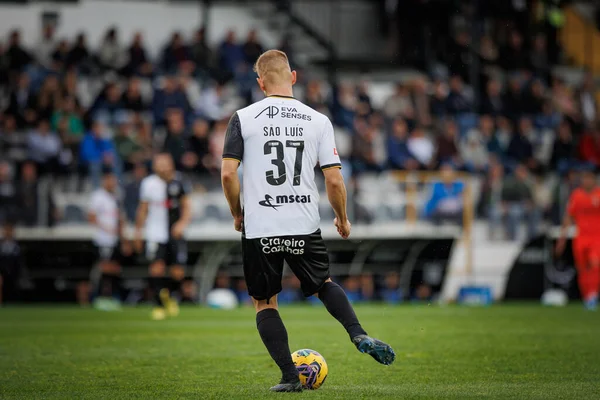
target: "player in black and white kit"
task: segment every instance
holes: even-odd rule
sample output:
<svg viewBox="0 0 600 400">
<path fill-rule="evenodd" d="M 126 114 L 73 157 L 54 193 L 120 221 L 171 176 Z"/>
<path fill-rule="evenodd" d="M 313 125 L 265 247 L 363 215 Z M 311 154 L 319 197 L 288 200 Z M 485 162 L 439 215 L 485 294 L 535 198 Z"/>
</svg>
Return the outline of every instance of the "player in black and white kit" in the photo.
<svg viewBox="0 0 600 400">
<path fill-rule="evenodd" d="M 256 310 L 257 328 L 265 346 L 282 372 L 281 382 L 270 390 L 280 392 L 293 392 L 302 390 L 297 371 L 291 359 L 286 330 L 277 310 L 277 294 L 282 290 L 281 283 L 284 259 L 300 281 L 305 296 L 317 295 L 332 316 L 344 326 L 358 350 L 369 354 L 379 362 L 388 366 L 395 360 L 395 353 L 389 345 L 368 336 L 361 326 L 342 288 L 330 280 L 328 253 L 320 232 L 319 195 L 314 178 L 314 169 L 318 164 L 324 172 L 328 196 L 336 216 L 334 223 L 342 238 L 349 238 L 351 226 L 346 213 L 346 190 L 340 170 L 341 166 L 336 149 L 332 124 L 327 117 L 293 98 L 292 87 L 296 80 L 296 72 L 291 70 L 285 52 L 271 50 L 261 55 L 255 66 L 258 84 L 267 97 L 263 100 L 238 111 L 231 118 L 226 135 L 222 165 L 222 183 L 234 220 L 234 228 L 242 233 L 243 264 L 245 279 Z M 243 162 L 243 211 L 240 198 L 241 186 L 237 171 Z"/>
<path fill-rule="evenodd" d="M 143 234 L 142 230 L 145 226 L 146 254 L 151 261 L 149 269 L 150 281 L 150 287 L 154 294 L 155 307 L 152 313 L 153 319 L 162 320 L 168 315 L 175 316 L 180 312 L 176 299 L 185 275 L 185 266 L 187 262 L 187 246 L 183 235 L 191 219 L 191 206 L 189 198 L 190 188 L 175 169 L 172 157 L 168 154 L 164 153 L 156 155 L 153 161 L 154 174 L 147 177 L 142 181 L 140 191 L 140 203 L 138 207 L 136 222 L 136 249 L 141 252 L 142 248 L 141 242 Z M 167 278 L 167 266 L 169 270 L 170 278 Z"/>
<path fill-rule="evenodd" d="M 111 170 L 105 170 L 103 174 L 101 187 L 94 191 L 91 195 L 88 210 L 88 220 L 96 228 L 93 240 L 96 250 L 96 254 L 100 271 L 100 279 L 98 280 L 95 294 L 97 302 L 94 304 L 103 307 L 110 303 L 97 301 L 105 299 L 111 299 L 118 294 L 119 279 L 121 272 L 121 264 L 123 257 L 131 254 L 131 247 L 128 241 L 124 239 L 123 230 L 125 218 L 120 207 L 117 193 L 118 183 L 116 176 Z"/>
</svg>

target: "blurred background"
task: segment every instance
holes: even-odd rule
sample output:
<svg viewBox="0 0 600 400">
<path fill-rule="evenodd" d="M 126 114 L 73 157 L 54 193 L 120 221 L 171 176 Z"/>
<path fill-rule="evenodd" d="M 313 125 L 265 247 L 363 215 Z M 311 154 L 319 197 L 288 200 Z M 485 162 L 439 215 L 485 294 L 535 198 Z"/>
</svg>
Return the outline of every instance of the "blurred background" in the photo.
<svg viewBox="0 0 600 400">
<path fill-rule="evenodd" d="M 220 185 L 221 154 L 227 122 L 234 111 L 262 98 L 251 67 L 263 50 L 277 48 L 286 52 L 299 77 L 294 96 L 331 118 L 349 192 L 349 214 L 354 226 L 352 241 L 342 241 L 329 226 L 333 215 L 324 195 L 320 201 L 325 236 L 331 253 L 332 272 L 353 301 L 413 302 L 442 300 L 497 299 L 538 299 L 548 289 L 559 288 L 575 298 L 578 294 L 571 254 L 557 260 L 552 256 L 551 244 L 571 190 L 577 186 L 581 167 L 600 166 L 600 8 L 595 1 L 530 0 L 407 0 L 151 1 L 73 0 L 52 2 L 0 1 L 0 220 L 18 220 L 16 235 L 21 251 L 18 270 L 7 301 L 29 302 L 52 301 L 89 303 L 91 290 L 86 285 L 94 258 L 86 212 L 90 192 L 98 187 L 103 167 L 117 171 L 125 213 L 132 222 L 138 202 L 140 181 L 149 173 L 152 154 L 168 151 L 193 185 L 194 222 L 188 232 L 190 258 L 184 288 L 184 301 L 204 303 L 213 288 L 232 290 L 242 304 L 249 302 L 242 278 L 240 246 Z M 133 254 L 124 266 L 122 300 L 134 304 L 147 300 L 147 259 Z M 297 279 L 288 274 L 279 303 L 303 302 Z"/>
</svg>

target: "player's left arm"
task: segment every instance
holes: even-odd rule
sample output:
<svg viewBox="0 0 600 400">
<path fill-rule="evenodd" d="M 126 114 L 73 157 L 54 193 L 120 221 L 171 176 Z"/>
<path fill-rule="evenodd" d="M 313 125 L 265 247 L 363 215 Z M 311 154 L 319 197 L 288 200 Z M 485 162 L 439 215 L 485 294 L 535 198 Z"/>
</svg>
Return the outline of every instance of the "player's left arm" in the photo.
<svg viewBox="0 0 600 400">
<path fill-rule="evenodd" d="M 224 193 L 229 205 L 231 213 L 234 219 L 234 228 L 238 231 L 242 232 L 243 216 L 240 197 L 241 191 L 241 186 L 238 174 L 238 168 L 243 158 L 244 150 L 244 143 L 241 130 L 241 125 L 239 117 L 236 112 L 231 118 L 226 133 L 221 171 L 221 179 Z"/>
</svg>

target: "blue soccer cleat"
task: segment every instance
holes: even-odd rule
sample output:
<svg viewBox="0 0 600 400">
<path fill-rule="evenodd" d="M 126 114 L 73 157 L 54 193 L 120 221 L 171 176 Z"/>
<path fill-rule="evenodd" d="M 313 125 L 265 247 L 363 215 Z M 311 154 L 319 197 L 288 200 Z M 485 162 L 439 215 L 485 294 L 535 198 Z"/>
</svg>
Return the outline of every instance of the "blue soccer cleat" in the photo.
<svg viewBox="0 0 600 400">
<path fill-rule="evenodd" d="M 595 296 L 590 296 L 588 299 L 584 301 L 584 305 L 587 310 L 592 311 L 596 311 L 598 307 L 598 295 L 593 295 Z"/>
<path fill-rule="evenodd" d="M 391 346 L 377 339 L 372 338 L 366 335 L 358 335 L 352 339 L 352 341 L 360 352 L 369 354 L 378 362 L 385 365 L 391 365 L 395 359 L 395 353 Z"/>
</svg>

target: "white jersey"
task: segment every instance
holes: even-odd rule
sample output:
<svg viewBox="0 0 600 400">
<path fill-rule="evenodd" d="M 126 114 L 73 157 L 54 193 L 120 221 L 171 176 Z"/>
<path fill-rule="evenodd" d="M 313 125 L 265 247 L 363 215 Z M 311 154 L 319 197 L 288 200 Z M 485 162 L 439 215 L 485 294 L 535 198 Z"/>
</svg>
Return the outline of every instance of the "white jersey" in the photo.
<svg viewBox="0 0 600 400">
<path fill-rule="evenodd" d="M 88 213 L 95 215 L 97 223 L 96 229 L 93 240 L 94 244 L 99 247 L 112 247 L 116 245 L 119 239 L 119 234 L 118 230 L 119 224 L 119 209 L 117 197 L 115 194 L 109 192 L 102 188 L 94 191 L 90 198 Z"/>
<path fill-rule="evenodd" d="M 156 175 L 151 175 L 143 179 L 140 189 L 140 201 L 148 202 L 148 212 L 145 227 L 145 237 L 147 242 L 166 244 L 170 239 L 170 234 L 171 228 L 177 221 L 180 217 L 181 209 L 181 198 L 190 192 L 190 188 L 184 184 L 177 173 L 176 178 L 168 183 Z"/>
<path fill-rule="evenodd" d="M 243 196 L 245 237 L 249 239 L 263 237 L 311 234 L 320 228 L 319 204 L 319 194 L 315 181 L 314 169 L 318 164 L 322 169 L 333 168 L 341 168 L 340 160 L 336 149 L 332 124 L 327 117 L 291 97 L 272 96 L 238 111 L 232 117 L 227 131 L 223 155 L 224 159 L 231 158 L 243 162 Z"/>
</svg>

